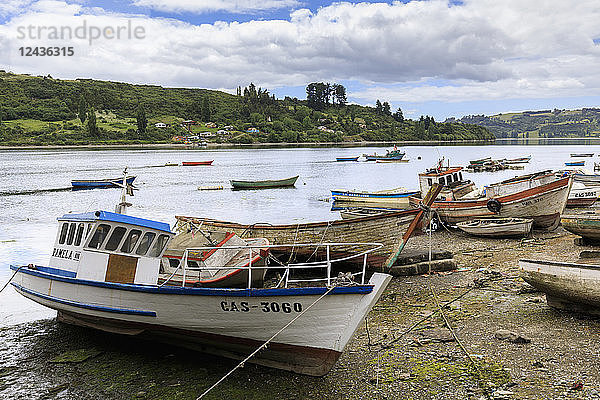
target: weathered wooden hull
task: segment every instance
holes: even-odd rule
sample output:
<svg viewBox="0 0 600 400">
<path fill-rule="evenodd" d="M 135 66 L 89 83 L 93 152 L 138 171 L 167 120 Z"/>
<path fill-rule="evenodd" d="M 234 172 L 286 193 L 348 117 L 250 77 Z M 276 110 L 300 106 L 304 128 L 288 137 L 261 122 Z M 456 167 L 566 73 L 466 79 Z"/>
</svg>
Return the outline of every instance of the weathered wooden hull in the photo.
<svg viewBox="0 0 600 400">
<path fill-rule="evenodd" d="M 595 213 L 591 214 L 561 215 L 561 224 L 567 231 L 586 238 L 594 240 L 600 240 L 600 215 Z"/>
<path fill-rule="evenodd" d="M 104 282 L 96 282 L 66 277 L 24 267 L 16 273 L 12 284 L 20 294 L 42 305 L 58 310 L 62 321 L 117 333 L 135 335 L 145 332 L 183 346 L 188 345 L 202 351 L 241 360 L 262 344 L 328 291 L 326 287 L 279 289 L 230 289 L 163 287 L 143 285 L 126 285 Z M 275 338 L 268 348 L 258 353 L 250 362 L 310 375 L 322 376 L 330 370 L 371 308 L 376 302 L 391 279 L 389 275 L 376 273 L 371 277 L 369 284 L 349 287 L 336 287 Z"/>
<path fill-rule="evenodd" d="M 475 236 L 492 237 L 503 237 L 524 236 L 528 235 L 532 228 L 533 220 L 530 219 L 514 218 L 504 220 L 500 219 L 493 219 L 489 221 L 480 220 L 478 224 L 467 222 L 457 223 L 458 228 L 465 232 Z"/>
<path fill-rule="evenodd" d="M 382 243 L 384 246 L 369 255 L 369 263 L 373 266 L 380 266 L 393 248 L 401 239 L 404 232 L 419 210 L 414 209 L 352 219 L 283 225 L 254 224 L 250 225 L 237 223 L 192 217 L 177 216 L 176 230 L 179 232 L 178 237 L 183 234 L 191 235 L 188 233 L 190 223 L 201 229 L 233 232 L 242 237 L 260 237 L 268 239 L 272 245 L 285 244 L 306 243 L 343 242 L 349 243 L 370 242 Z M 349 252 L 357 249 L 353 247 L 347 248 L 340 246 L 336 250 Z"/>
<path fill-rule="evenodd" d="M 557 227 L 560 221 L 560 215 L 564 210 L 572 182 L 569 176 L 540 186 L 514 193 L 501 196 L 495 198 L 501 205 L 499 212 L 493 212 L 488 209 L 488 203 L 490 199 L 484 198 L 469 200 L 443 201 L 435 201 L 432 206 L 438 214 L 442 221 L 451 224 L 482 218 L 505 217 L 532 218 L 535 227 L 549 229 L 553 229 Z"/>
<path fill-rule="evenodd" d="M 250 181 L 245 181 L 231 180 L 230 182 L 234 189 L 260 189 L 271 188 L 286 187 L 290 187 L 294 186 L 298 176 L 293 177 L 279 180 Z"/>
<path fill-rule="evenodd" d="M 548 305 L 556 308 L 587 313 L 600 316 L 600 265 L 592 265 L 532 260 L 520 260 L 519 264 L 523 279 L 533 286 L 546 294 Z"/>
<path fill-rule="evenodd" d="M 331 191 L 332 197 L 336 203 L 358 203 L 366 206 L 371 205 L 383 205 L 394 206 L 394 208 L 409 208 L 409 197 L 417 195 L 421 192 L 416 191 L 410 192 L 381 191 L 377 192 L 362 192 L 340 191 Z"/>
</svg>

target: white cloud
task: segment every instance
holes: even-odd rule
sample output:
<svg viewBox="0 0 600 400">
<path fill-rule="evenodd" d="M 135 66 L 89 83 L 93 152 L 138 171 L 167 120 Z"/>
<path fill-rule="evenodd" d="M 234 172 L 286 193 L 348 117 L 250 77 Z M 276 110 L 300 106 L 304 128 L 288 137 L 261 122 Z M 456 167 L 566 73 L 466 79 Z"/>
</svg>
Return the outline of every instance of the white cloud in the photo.
<svg viewBox="0 0 600 400">
<path fill-rule="evenodd" d="M 133 0 L 133 4 L 165 12 L 181 12 L 204 13 L 218 11 L 237 13 L 250 13 L 252 12 L 287 8 L 299 5 L 298 0 L 200 0 Z"/>
<path fill-rule="evenodd" d="M 24 10 L 25 6 L 26 6 L 32 2 L 32 0 L 3 0 L 0 4 L 0 16 L 4 16 L 11 15 L 15 14 Z"/>
<path fill-rule="evenodd" d="M 600 65 L 600 46 L 594 44 L 592 39 L 600 37 L 600 10 L 597 0 L 582 0 L 575 2 L 532 0 L 525 3 L 520 0 L 465 0 L 463 5 L 453 6 L 442 0 L 384 3 L 337 3 L 312 11 L 304 9 L 294 11 L 288 20 L 272 20 L 194 25 L 172 19 L 119 15 L 100 9 L 45 0 L 35 4 L 0 27 L 0 60 L 8 60 L 8 68 L 17 71 L 68 77 L 83 77 L 190 87 L 231 88 L 253 82 L 264 87 L 301 86 L 316 80 L 361 82 L 369 88 L 348 94 L 353 98 L 372 103 L 376 99 L 412 102 L 439 101 L 450 102 L 472 100 L 597 95 L 600 89 L 600 78 L 596 73 Z M 87 24 L 101 27 L 144 26 L 145 39 L 97 40 L 90 46 L 87 40 L 17 40 L 17 27 L 32 25 L 60 25 L 79 26 L 85 20 Z M 17 52 L 19 46 L 74 46 L 76 55 L 72 57 L 20 57 Z M 228 4 L 266 6 L 270 1 L 240 1 Z M 201 2 L 205 5 L 225 4 L 216 0 Z M 170 6 L 189 3 L 170 2 Z"/>
</svg>

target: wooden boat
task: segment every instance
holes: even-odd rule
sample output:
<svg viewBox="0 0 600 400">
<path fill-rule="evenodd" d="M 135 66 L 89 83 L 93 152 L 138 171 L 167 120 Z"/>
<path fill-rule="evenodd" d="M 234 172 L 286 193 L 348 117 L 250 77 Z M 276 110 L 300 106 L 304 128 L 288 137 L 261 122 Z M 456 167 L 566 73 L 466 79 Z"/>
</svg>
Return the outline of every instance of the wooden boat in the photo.
<svg viewBox="0 0 600 400">
<path fill-rule="evenodd" d="M 576 157 L 593 157 L 594 153 L 571 153 L 570 156 L 575 158 Z"/>
<path fill-rule="evenodd" d="M 418 209 L 413 209 L 345 220 L 336 220 L 320 222 L 289 224 L 275 225 L 258 223 L 254 224 L 243 224 L 198 217 L 182 216 L 176 216 L 177 221 L 175 229 L 179 232 L 189 232 L 199 226 L 208 231 L 219 231 L 234 232 L 241 237 L 258 237 L 265 238 L 272 244 L 297 243 L 315 243 L 331 241 L 348 242 L 362 242 L 371 241 L 382 243 L 383 247 L 373 252 L 369 259 L 370 265 L 377 267 L 381 265 L 402 236 L 403 232 L 418 213 Z M 338 248 L 340 252 L 353 251 L 352 247 L 347 248 Z M 297 249 L 293 252 L 302 251 Z"/>
<path fill-rule="evenodd" d="M 499 184 L 487 186 L 484 194 L 471 198 L 464 197 L 456 200 L 436 200 L 432 205 L 442 221 L 451 224 L 482 218 L 502 217 L 525 218 L 531 218 L 535 227 L 552 230 L 556 228 L 560 221 L 560 215 L 564 210 L 572 183 L 572 177 L 557 178 L 554 174 L 546 172 L 535 176 L 528 175 L 511 179 Z M 420 199 L 410 197 L 411 205 L 418 206 Z M 436 174 L 430 173 L 432 180 L 436 180 Z"/>
<path fill-rule="evenodd" d="M 597 186 L 595 185 L 600 185 L 600 175 L 598 174 L 587 174 L 581 171 L 576 171 L 573 175 L 574 181 L 582 183 L 586 185 Z"/>
<path fill-rule="evenodd" d="M 104 188 L 108 188 L 123 187 L 123 178 L 102 179 L 82 180 L 72 180 L 71 182 L 73 189 L 81 189 Z M 132 184 L 136 177 L 137 176 L 128 176 L 126 179 L 127 184 L 130 185 Z"/>
<path fill-rule="evenodd" d="M 358 161 L 358 157 L 359 159 L 358 155 L 357 157 L 337 157 L 336 160 L 338 162 L 351 162 Z"/>
<path fill-rule="evenodd" d="M 294 177 L 277 180 L 246 181 L 238 180 L 231 180 L 230 182 L 234 189 L 261 189 L 270 188 L 293 187 L 295 183 L 299 176 L 294 176 Z"/>
<path fill-rule="evenodd" d="M 528 157 L 524 157 L 512 159 L 507 159 L 501 160 L 506 164 L 512 164 L 529 163 L 531 156 L 526 156 Z"/>
<path fill-rule="evenodd" d="M 532 228 L 533 223 L 533 219 L 517 218 L 488 218 L 484 219 L 479 219 L 471 221 L 459 222 L 456 227 L 465 232 L 476 236 L 495 237 L 524 236 L 528 235 Z"/>
<path fill-rule="evenodd" d="M 584 207 L 588 207 L 594 204 L 597 200 L 600 194 L 600 186 L 588 186 L 583 183 L 576 181 L 574 181 L 570 191 L 569 196 L 567 202 L 567 208 Z"/>
<path fill-rule="evenodd" d="M 364 158 L 365 156 L 366 161 L 389 160 L 401 160 L 405 155 L 405 153 L 395 148 L 392 150 L 387 150 L 385 155 L 377 155 L 377 153 L 371 154 L 372 155 L 367 154 L 363 154 Z"/>
<path fill-rule="evenodd" d="M 594 265 L 525 259 L 519 261 L 522 279 L 537 289 L 545 293 L 548 305 L 557 309 L 580 312 L 595 315 L 600 315 L 600 265 Z"/>
<path fill-rule="evenodd" d="M 352 219 L 365 217 L 370 216 L 378 216 L 386 213 L 399 211 L 395 209 L 375 208 L 346 208 L 341 210 L 340 211 L 340 215 L 342 219 Z"/>
<path fill-rule="evenodd" d="M 578 161 L 574 162 L 565 162 L 565 166 L 583 166 L 585 165 L 585 161 Z"/>
<path fill-rule="evenodd" d="M 247 361 L 267 366 L 321 377 L 331 369 L 371 308 L 377 301 L 391 279 L 390 275 L 375 272 L 365 284 L 365 268 L 356 275 L 362 279 L 355 283 L 336 279 L 329 268 L 324 267 L 341 260 L 329 258 L 325 262 L 278 266 L 286 278 L 276 287 L 265 288 L 249 285 L 243 288 L 195 287 L 189 285 L 187 276 L 196 271 L 185 262 L 179 263 L 181 280 L 173 279 L 177 275 L 166 271 L 160 272 L 162 255 L 173 236 L 169 224 L 105 211 L 67 215 L 59 218 L 59 231 L 49 264 L 12 266 L 14 277 L 11 283 L 18 293 L 40 304 L 58 310 L 58 321 L 121 334 L 139 335 L 231 358 L 242 359 L 268 342 L 268 346 Z M 205 248 L 185 249 L 181 260 L 190 260 L 206 251 L 219 258 L 235 246 L 212 246 Z M 292 279 L 290 274 L 301 267 L 315 271 L 311 280 Z M 247 242 L 241 248 L 253 248 L 259 251 L 249 250 L 249 258 L 262 257 L 260 249 L 273 248 L 262 243 L 250 246 Z M 362 251 L 355 255 L 360 261 L 379 245 L 352 243 L 354 247 L 362 246 Z M 318 242 L 328 249 L 338 244 Z M 328 286 L 316 284 L 314 277 L 321 279 Z M 232 267 L 245 269 L 239 262 Z M 250 262 L 247 275 L 252 276 Z M 271 268 L 260 264 L 259 269 Z"/>
<path fill-rule="evenodd" d="M 462 167 L 442 166 L 443 159 L 440 162 L 436 168 L 430 169 L 425 172 L 419 174 L 420 195 L 422 197 L 429 191 L 433 184 L 437 183 L 443 186 L 438 199 L 450 200 L 451 199 L 458 199 L 471 196 L 476 189 L 474 183 L 469 180 L 463 179 L 462 171 Z M 415 202 L 414 206 L 418 206 Z"/>
<path fill-rule="evenodd" d="M 561 215 L 561 224 L 565 230 L 585 238 L 593 240 L 600 240 L 600 214 L 593 211 L 574 214 L 565 214 Z"/>
<path fill-rule="evenodd" d="M 213 165 L 211 164 L 215 161 L 214 160 L 210 160 L 208 161 L 192 161 L 182 162 L 182 166 L 204 166 Z"/>
<path fill-rule="evenodd" d="M 420 193 L 417 191 L 408 191 L 404 188 L 393 189 L 373 192 L 336 191 L 332 190 L 331 193 L 333 200 L 337 203 L 349 203 L 374 204 L 393 205 L 397 208 L 409 208 L 409 197 Z"/>
<path fill-rule="evenodd" d="M 165 167 L 172 166 L 177 166 L 180 164 L 176 163 L 165 163 L 164 165 Z"/>
<path fill-rule="evenodd" d="M 491 157 L 487 157 L 482 159 L 474 160 L 470 161 L 470 165 L 481 165 L 492 161 Z"/>
</svg>

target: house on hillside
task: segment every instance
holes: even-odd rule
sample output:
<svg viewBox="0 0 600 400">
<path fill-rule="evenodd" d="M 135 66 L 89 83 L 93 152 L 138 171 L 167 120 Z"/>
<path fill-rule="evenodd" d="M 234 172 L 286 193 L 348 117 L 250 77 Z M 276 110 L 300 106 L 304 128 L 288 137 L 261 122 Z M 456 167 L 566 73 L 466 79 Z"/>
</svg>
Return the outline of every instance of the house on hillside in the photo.
<svg viewBox="0 0 600 400">
<path fill-rule="evenodd" d="M 164 128 L 168 127 L 168 125 L 162 122 L 158 122 L 160 123 L 156 123 L 153 125 L 157 128 Z"/>
<path fill-rule="evenodd" d="M 234 126 L 228 125 L 226 127 L 225 125 L 222 129 L 226 130 L 227 131 L 234 130 Z"/>
<path fill-rule="evenodd" d="M 246 133 L 260 133 L 260 130 L 257 128 L 251 127 L 246 130 Z"/>
<path fill-rule="evenodd" d="M 215 134 L 209 131 L 205 131 L 207 132 L 202 132 L 197 135 L 200 137 L 211 137 L 215 136 Z"/>
<path fill-rule="evenodd" d="M 179 142 L 183 142 L 187 139 L 183 136 L 173 136 L 172 139 L 172 141 L 177 143 Z"/>
<path fill-rule="evenodd" d="M 213 122 L 204 123 L 206 124 L 204 125 L 208 128 L 217 128 L 217 124 Z"/>
<path fill-rule="evenodd" d="M 227 130 L 221 129 L 217 131 L 216 130 L 216 135 L 226 135 L 230 133 Z"/>
<path fill-rule="evenodd" d="M 317 129 L 322 131 L 330 133 L 334 133 L 334 130 L 330 129 L 325 126 L 318 126 Z"/>
</svg>

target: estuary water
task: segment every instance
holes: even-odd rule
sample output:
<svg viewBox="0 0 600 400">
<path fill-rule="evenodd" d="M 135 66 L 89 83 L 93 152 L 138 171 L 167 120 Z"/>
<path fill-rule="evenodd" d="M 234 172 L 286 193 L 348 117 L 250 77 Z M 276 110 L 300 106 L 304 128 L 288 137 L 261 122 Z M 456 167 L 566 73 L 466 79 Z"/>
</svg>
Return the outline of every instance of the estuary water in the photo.
<svg viewBox="0 0 600 400">
<path fill-rule="evenodd" d="M 12 276 L 11 264 L 47 264 L 57 228 L 56 218 L 64 213 L 103 210 L 113 211 L 120 195 L 119 189 L 70 190 L 71 179 L 94 179 L 120 177 L 125 166 L 136 177 L 135 184 L 139 189 L 130 200 L 133 204 L 127 214 L 175 224 L 174 215 L 200 216 L 245 223 L 294 223 L 338 219 L 339 212 L 331 211 L 330 189 L 382 190 L 399 187 L 418 189 L 417 174 L 434 165 L 441 156 L 450 161 L 451 165 L 468 165 L 470 160 L 488 157 L 496 159 L 533 156 L 523 171 L 508 170 L 491 173 L 463 174 L 480 186 L 523 174 L 548 169 L 562 169 L 566 161 L 573 161 L 569 153 L 595 153 L 594 158 L 580 158 L 587 164 L 583 169 L 593 170 L 594 161 L 600 162 L 600 145 L 567 144 L 563 145 L 404 146 L 409 163 L 335 162 L 336 157 L 354 157 L 366 153 L 385 154 L 386 147 L 335 148 L 186 150 L 122 149 L 0 150 L 0 286 Z M 54 312 L 21 297 L 9 286 L 0 295 L 0 327 L 56 316 Z M 295 188 L 237 191 L 230 190 L 229 179 L 256 180 L 285 178 L 300 175 Z M 167 163 L 214 160 L 213 166 L 163 166 Z M 197 187 L 222 185 L 224 190 L 200 191 Z"/>
</svg>

